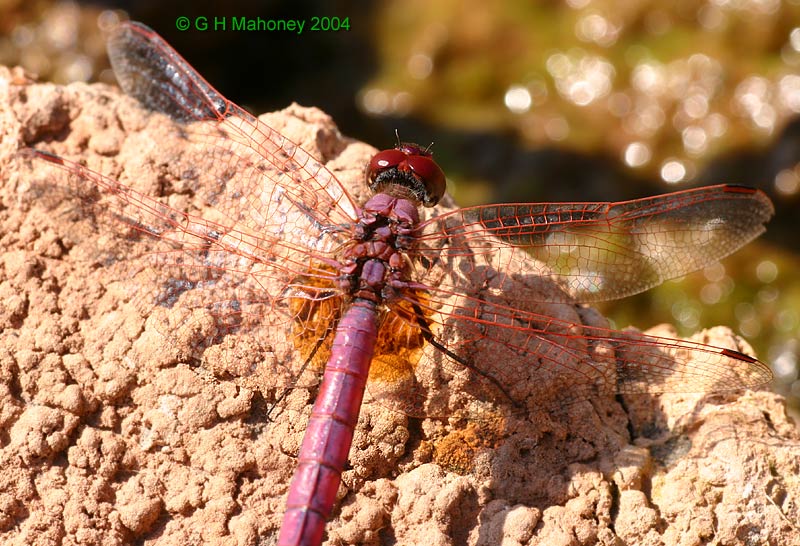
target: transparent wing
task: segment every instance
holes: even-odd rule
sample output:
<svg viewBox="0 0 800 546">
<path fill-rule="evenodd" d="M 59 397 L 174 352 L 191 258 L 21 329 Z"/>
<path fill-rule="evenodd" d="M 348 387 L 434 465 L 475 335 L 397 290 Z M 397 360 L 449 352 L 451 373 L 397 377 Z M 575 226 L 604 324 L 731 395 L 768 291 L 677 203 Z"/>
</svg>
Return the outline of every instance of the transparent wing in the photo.
<svg viewBox="0 0 800 546">
<path fill-rule="evenodd" d="M 426 266 L 416 273 L 419 282 L 456 290 L 465 282 L 481 284 L 499 274 L 516 282 L 518 298 L 535 300 L 542 297 L 549 301 L 595 302 L 619 298 L 641 292 L 669 279 L 697 270 L 728 255 L 762 233 L 766 222 L 774 212 L 771 202 L 762 191 L 733 185 L 718 185 L 618 203 L 556 203 L 487 205 L 456 210 L 430 220 L 419 227 L 419 246 L 414 252 Z M 552 279 L 562 288 L 562 295 L 546 297 L 527 286 L 533 276 Z M 458 277 L 437 277 L 437 266 L 457 260 L 464 262 Z"/>
<path fill-rule="evenodd" d="M 263 204 L 286 200 L 323 226 L 338 226 L 357 220 L 357 207 L 345 189 L 332 173 L 300 147 L 220 94 L 181 57 L 176 51 L 151 29 L 139 23 L 130 22 L 119 25 L 108 40 L 108 51 L 115 74 L 123 90 L 150 108 L 186 124 L 189 138 L 207 151 L 221 177 L 229 179 L 236 173 L 236 183 L 227 185 L 225 195 L 211 195 L 210 203 L 236 221 L 245 223 L 254 228 L 263 228 L 264 218 L 272 218 L 271 209 L 264 210 Z M 267 195 L 261 189 L 265 169 L 269 169 L 274 187 Z M 251 207 L 241 207 L 241 199 L 251 200 Z"/>
<path fill-rule="evenodd" d="M 206 349 L 221 342 L 229 334 L 246 335 L 284 364 L 291 359 L 296 346 L 289 332 L 310 328 L 307 313 L 295 301 L 324 301 L 342 293 L 337 286 L 336 262 L 325 252 L 280 233 L 251 230 L 240 224 L 232 224 L 224 216 L 222 221 L 210 220 L 206 214 L 184 212 L 76 163 L 39 150 L 27 150 L 27 155 L 63 171 L 73 195 L 79 197 L 82 215 L 100 222 L 103 233 L 113 233 L 128 244 L 115 251 L 110 262 L 145 316 L 149 316 L 159 309 L 173 310 L 156 328 L 172 342 L 190 336 L 193 356 L 201 357 Z M 305 214 L 289 210 L 280 218 L 286 229 L 310 240 L 325 241 L 325 232 L 317 230 Z M 338 319 L 338 311 L 325 307 L 325 313 L 317 312 L 314 318 L 323 332 Z M 296 385 L 293 370 L 286 377 L 272 379 L 274 385 Z M 233 349 L 226 358 L 230 366 L 240 368 L 233 360 L 241 357 Z M 51 183 L 65 178 L 56 176 L 47 178 Z"/>
<path fill-rule="evenodd" d="M 428 330 L 429 336 L 403 336 L 391 343 L 379 344 L 369 387 L 371 395 L 411 415 L 448 415 L 454 412 L 460 393 L 469 393 L 481 400 L 503 401 L 526 411 L 543 410 L 559 413 L 574 402 L 615 394 L 653 394 L 669 392 L 718 392 L 761 387 L 773 377 L 767 365 L 739 351 L 688 341 L 615 330 L 591 324 L 581 316 L 588 310 L 560 304 L 540 304 L 540 310 L 535 307 L 521 308 L 512 291 L 500 298 L 492 296 L 489 287 L 479 295 L 460 295 L 429 287 L 424 298 L 419 297 L 419 291 L 405 294 L 383 322 L 396 331 Z M 406 350 L 403 359 L 411 363 L 397 368 L 395 355 L 402 354 L 398 346 Z"/>
</svg>

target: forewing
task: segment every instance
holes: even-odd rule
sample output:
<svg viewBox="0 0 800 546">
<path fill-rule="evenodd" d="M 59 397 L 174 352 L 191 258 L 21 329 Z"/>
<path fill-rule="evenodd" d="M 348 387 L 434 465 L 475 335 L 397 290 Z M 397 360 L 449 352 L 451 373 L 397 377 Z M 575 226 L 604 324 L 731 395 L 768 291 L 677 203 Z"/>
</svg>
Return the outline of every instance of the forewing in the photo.
<svg viewBox="0 0 800 546">
<path fill-rule="evenodd" d="M 264 193 L 259 191 L 260 181 L 259 169 L 270 168 L 275 189 L 281 199 L 287 200 L 322 226 L 335 226 L 351 223 L 357 219 L 357 207 L 345 189 L 332 173 L 303 149 L 220 94 L 187 63 L 171 46 L 145 25 L 131 22 L 122 24 L 113 32 L 108 41 L 108 51 L 115 74 L 123 90 L 151 109 L 168 115 L 176 120 L 187 124 L 187 131 L 193 141 L 204 147 L 212 158 L 237 172 L 238 184 L 227 189 L 237 199 L 249 199 L 258 204 Z M 263 219 L 258 213 L 252 220 L 239 214 L 246 208 L 228 202 L 211 199 L 212 203 L 239 222 L 252 223 L 255 228 Z M 252 151 L 264 165 L 251 166 L 251 172 L 242 172 L 243 167 L 252 161 L 252 155 Z M 263 213 L 263 208 L 256 206 L 256 210 Z"/>
<path fill-rule="evenodd" d="M 619 203 L 557 203 L 489 205 L 455 210 L 425 222 L 419 229 L 418 246 L 410 254 L 419 257 L 416 281 L 458 292 L 464 285 L 481 285 L 498 275 L 515 281 L 517 297 L 529 301 L 594 302 L 619 298 L 641 292 L 669 279 L 697 270 L 730 254 L 763 232 L 765 222 L 774 214 L 771 202 L 761 191 L 732 185 L 719 185 Z M 553 280 L 561 291 L 546 293 L 538 279 Z M 444 264 L 451 264 L 458 275 L 442 276 L 438 269 Z"/>
</svg>

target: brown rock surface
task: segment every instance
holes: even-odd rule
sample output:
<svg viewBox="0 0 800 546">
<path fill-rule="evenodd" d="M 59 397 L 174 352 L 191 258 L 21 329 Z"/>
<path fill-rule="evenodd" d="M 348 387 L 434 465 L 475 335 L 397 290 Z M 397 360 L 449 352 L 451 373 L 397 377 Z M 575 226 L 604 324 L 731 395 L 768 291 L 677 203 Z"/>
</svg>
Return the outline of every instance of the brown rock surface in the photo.
<svg viewBox="0 0 800 546">
<path fill-rule="evenodd" d="M 132 249 L 53 182 L 54 171 L 43 162 L 16 155 L 18 150 L 31 145 L 81 161 L 148 194 L 158 193 L 175 208 L 194 197 L 170 177 L 178 167 L 162 156 L 175 151 L 175 128 L 168 119 L 149 114 L 108 86 L 29 84 L 20 73 L 0 68 L 0 496 L 0 541 L 4 544 L 270 544 L 280 524 L 286 490 L 315 389 L 294 389 L 271 420 L 267 419 L 273 380 L 252 356 L 259 350 L 258 340 L 242 339 L 208 347 L 199 363 L 190 344 L 204 334 L 201 317 L 190 324 L 198 327 L 164 341 L 158 309 L 143 313 L 132 287 L 144 286 L 121 255 Z M 624 406 L 609 398 L 573 405 L 560 421 L 519 421 L 505 428 L 448 419 L 413 419 L 371 403 L 364 404 L 337 508 L 327 530 L 329 544 L 511 545 L 516 544 L 800 544 L 800 439 L 779 397 L 766 391 L 740 394 L 631 397 Z M 262 118 L 321 160 L 362 200 L 361 171 L 373 148 L 342 138 L 329 117 L 317 110 L 294 106 Z M 728 328 L 717 328 L 698 334 L 698 341 L 741 349 Z M 286 325 L 269 325 L 264 325 L 275 336 L 287 337 Z"/>
</svg>

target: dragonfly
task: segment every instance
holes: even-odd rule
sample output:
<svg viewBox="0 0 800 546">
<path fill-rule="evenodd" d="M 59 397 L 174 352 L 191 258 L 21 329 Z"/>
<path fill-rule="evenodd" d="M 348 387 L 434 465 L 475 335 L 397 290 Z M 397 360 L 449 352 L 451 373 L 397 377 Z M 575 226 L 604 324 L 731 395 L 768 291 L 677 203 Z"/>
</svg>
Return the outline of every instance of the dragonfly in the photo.
<svg viewBox="0 0 800 546">
<path fill-rule="evenodd" d="M 214 211 L 213 216 L 183 209 L 73 161 L 36 147 L 25 153 L 62 171 L 85 202 L 109 219 L 125 237 L 148 247 L 141 255 L 161 284 L 145 293 L 151 305 L 206 311 L 216 324 L 197 344 L 200 353 L 230 335 L 258 335 L 268 317 L 287 331 L 282 341 L 270 339 L 271 353 L 295 364 L 274 367 L 275 386 L 318 388 L 288 493 L 278 545 L 320 545 L 333 509 L 365 392 L 378 402 L 413 416 L 446 415 L 457 410 L 440 391 L 470 388 L 477 399 L 523 412 L 542 406 L 555 410 L 595 396 L 673 392 L 712 392 L 756 388 L 771 380 L 769 366 L 737 350 L 589 324 L 552 311 L 555 304 L 572 311 L 581 305 L 625 297 L 713 263 L 760 235 L 774 211 L 769 198 L 760 190 L 734 185 L 716 185 L 623 202 L 515 203 L 444 209 L 436 206 L 446 193 L 446 178 L 428 148 L 399 141 L 396 147 L 378 152 L 365 167 L 365 182 L 372 195 L 361 204 L 334 174 L 304 149 L 218 92 L 152 29 L 129 21 L 110 33 L 108 52 L 121 89 L 156 114 L 165 114 L 178 125 L 187 145 L 203 151 L 206 160 L 183 173 Z"/>
</svg>

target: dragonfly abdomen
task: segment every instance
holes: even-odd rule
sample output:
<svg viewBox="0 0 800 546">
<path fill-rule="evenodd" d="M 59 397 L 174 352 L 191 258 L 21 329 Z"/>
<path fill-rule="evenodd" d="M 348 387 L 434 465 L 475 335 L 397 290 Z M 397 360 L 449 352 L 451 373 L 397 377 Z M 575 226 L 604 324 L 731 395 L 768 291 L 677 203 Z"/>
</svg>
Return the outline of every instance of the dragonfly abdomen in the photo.
<svg viewBox="0 0 800 546">
<path fill-rule="evenodd" d="M 373 301 L 356 298 L 339 323 L 332 347 L 330 358 L 326 366 L 321 387 L 314 405 L 298 457 L 299 463 L 289 489 L 286 512 L 278 541 L 279 546 L 321 544 L 325 526 L 333 506 L 356 426 L 377 336 L 377 305 Z"/>
</svg>

